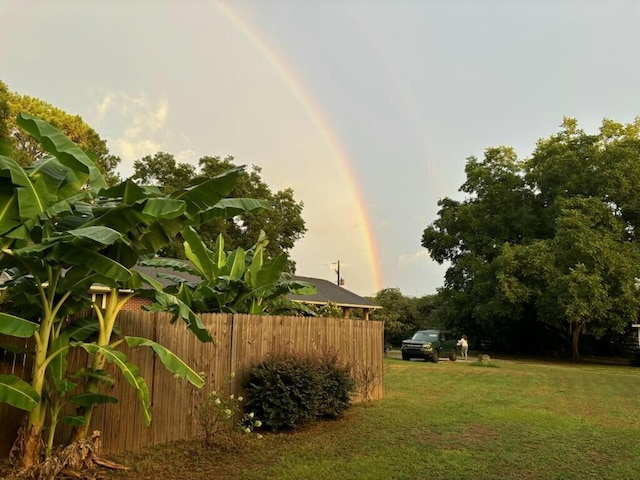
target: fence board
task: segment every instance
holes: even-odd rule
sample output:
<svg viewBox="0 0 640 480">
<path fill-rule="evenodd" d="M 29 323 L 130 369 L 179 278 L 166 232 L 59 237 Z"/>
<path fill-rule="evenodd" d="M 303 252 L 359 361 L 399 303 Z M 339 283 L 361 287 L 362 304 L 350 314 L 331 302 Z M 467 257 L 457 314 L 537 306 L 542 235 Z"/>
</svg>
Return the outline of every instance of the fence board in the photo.
<svg viewBox="0 0 640 480">
<path fill-rule="evenodd" d="M 196 371 L 204 374 L 206 385 L 200 392 L 185 381 L 178 380 L 166 370 L 151 349 L 142 346 L 136 349 L 122 348 L 131 362 L 137 365 L 149 388 L 152 410 L 152 422 L 149 428 L 144 427 L 142 411 L 136 392 L 122 378 L 111 364 L 108 369 L 117 381 L 116 386 L 104 392 L 119 398 L 119 404 L 96 407 L 90 429 L 102 431 L 103 449 L 105 453 L 138 449 L 145 446 L 167 443 L 175 440 L 191 438 L 201 433 L 198 421 L 198 404 L 202 395 L 212 390 L 244 396 L 243 386 L 250 368 L 271 354 L 298 353 L 326 354 L 335 353 L 341 362 L 349 365 L 358 386 L 354 401 L 383 398 L 383 326 L 382 322 L 331 318 L 203 314 L 201 318 L 214 339 L 216 345 L 200 343 L 181 321 L 171 325 L 169 314 L 128 311 L 120 313 L 118 321 L 122 335 L 148 337 L 173 351 Z M 0 403 L 0 457 L 6 456 L 14 439 L 22 412 Z M 31 367 L 25 355 L 16 355 L 0 349 L 0 373 L 14 373 L 26 379 L 30 376 Z M 87 365 L 87 355 L 82 352 L 72 352 L 69 362 L 77 367 Z M 59 441 L 66 440 L 71 433 L 71 428 L 60 428 Z M 0 345 L 19 342 L 25 341 L 0 336 Z M 236 377 L 226 389 L 226 382 L 233 371 Z"/>
</svg>

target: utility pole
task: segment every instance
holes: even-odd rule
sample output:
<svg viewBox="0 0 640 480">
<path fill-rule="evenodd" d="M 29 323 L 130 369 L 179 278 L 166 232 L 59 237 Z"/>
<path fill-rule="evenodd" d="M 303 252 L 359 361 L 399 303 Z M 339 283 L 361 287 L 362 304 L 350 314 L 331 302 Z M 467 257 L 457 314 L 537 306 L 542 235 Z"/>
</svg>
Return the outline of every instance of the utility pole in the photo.
<svg viewBox="0 0 640 480">
<path fill-rule="evenodd" d="M 340 262 L 339 260 L 335 263 L 337 264 L 337 268 L 335 271 L 337 274 L 337 285 L 340 286 L 344 285 L 344 280 L 341 276 L 340 269 Z"/>
</svg>

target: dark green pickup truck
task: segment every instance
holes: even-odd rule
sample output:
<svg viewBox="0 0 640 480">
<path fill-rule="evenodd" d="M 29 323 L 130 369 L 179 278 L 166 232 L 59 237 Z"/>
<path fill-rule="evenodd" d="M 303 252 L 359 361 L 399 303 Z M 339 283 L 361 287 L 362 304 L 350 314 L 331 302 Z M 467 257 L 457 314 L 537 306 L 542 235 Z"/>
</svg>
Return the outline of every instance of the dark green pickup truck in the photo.
<svg viewBox="0 0 640 480">
<path fill-rule="evenodd" d="M 441 356 L 446 356 L 454 362 L 457 358 L 458 352 L 457 339 L 449 332 L 445 330 L 433 329 L 427 330 L 420 330 L 415 333 L 411 339 L 404 340 L 401 347 L 402 359 L 407 361 L 413 358 L 423 358 L 425 361 L 430 360 L 437 364 Z"/>
</svg>

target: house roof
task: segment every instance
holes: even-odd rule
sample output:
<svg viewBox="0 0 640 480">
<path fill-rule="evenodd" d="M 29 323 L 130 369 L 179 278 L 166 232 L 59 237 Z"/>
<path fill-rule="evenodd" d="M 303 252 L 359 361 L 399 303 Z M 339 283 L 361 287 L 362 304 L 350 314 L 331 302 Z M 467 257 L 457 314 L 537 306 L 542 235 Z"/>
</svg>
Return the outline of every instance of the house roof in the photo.
<svg viewBox="0 0 640 480">
<path fill-rule="evenodd" d="M 317 293 L 310 295 L 300 295 L 288 294 L 289 299 L 306 303 L 322 305 L 330 302 L 342 307 L 374 309 L 383 308 L 373 302 L 327 280 L 302 276 L 293 276 L 293 280 L 307 282 L 316 286 Z M 158 280 L 165 287 L 175 284 L 171 279 L 163 278 L 162 275 L 170 275 L 182 277 L 188 281 L 196 283 L 201 281 L 201 278 L 184 272 L 178 272 L 170 268 L 164 268 L 135 265 L 135 269 Z M 179 260 L 185 263 L 189 263 L 184 260 Z"/>
<path fill-rule="evenodd" d="M 168 267 L 156 267 L 139 265 L 135 265 L 133 268 L 138 271 L 151 277 L 161 283 L 163 287 L 166 287 L 177 284 L 172 279 L 163 277 L 163 275 L 167 275 L 184 278 L 187 282 L 198 283 L 202 281 L 201 277 L 184 272 L 177 271 Z M 189 262 L 185 260 L 175 260 L 189 265 Z"/>
<path fill-rule="evenodd" d="M 316 278 L 299 276 L 294 276 L 295 280 L 311 283 L 316 285 L 317 293 L 312 295 L 298 295 L 288 294 L 289 299 L 312 304 L 325 304 L 330 302 L 342 307 L 348 307 L 374 309 L 383 308 L 368 299 L 360 296 L 330 281 Z"/>
</svg>

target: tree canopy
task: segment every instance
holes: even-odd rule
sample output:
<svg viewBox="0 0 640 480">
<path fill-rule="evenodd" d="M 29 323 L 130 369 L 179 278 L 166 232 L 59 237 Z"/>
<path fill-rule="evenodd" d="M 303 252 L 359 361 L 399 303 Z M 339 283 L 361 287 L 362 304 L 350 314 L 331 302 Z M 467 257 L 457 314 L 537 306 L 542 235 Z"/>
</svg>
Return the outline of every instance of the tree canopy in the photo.
<svg viewBox="0 0 640 480">
<path fill-rule="evenodd" d="M 403 340 L 410 337 L 418 329 L 438 326 L 433 315 L 435 295 L 416 298 L 404 296 L 398 288 L 385 288 L 376 293 L 377 294 L 369 299 L 384 308 L 371 311 L 371 320 L 383 320 L 385 324 L 385 341 L 395 345 L 400 345 Z"/>
<path fill-rule="evenodd" d="M 226 248 L 232 250 L 238 247 L 249 250 L 262 230 L 268 242 L 265 248 L 266 258 L 275 258 L 283 253 L 288 254 L 297 240 L 301 239 L 307 230 L 302 215 L 303 203 L 295 201 L 293 190 L 289 188 L 273 192 L 261 177 L 261 169 L 255 165 L 248 171 L 244 171 L 238 183 L 230 195 L 237 198 L 257 198 L 265 200 L 272 205 L 271 209 L 258 212 L 248 212 L 229 220 L 215 218 L 197 227 L 198 234 L 208 247 L 213 247 L 219 234 L 222 234 Z M 184 186 L 199 176 L 211 178 L 236 167 L 233 157 L 204 156 L 198 162 L 198 168 L 186 163 L 177 162 L 172 154 L 158 151 L 154 156 L 146 156 L 134 163 L 135 172 L 131 179 L 146 184 L 155 184 L 168 193 Z M 181 239 L 177 239 L 161 252 L 163 256 L 185 258 Z M 288 272 L 295 273 L 295 264 L 289 260 Z"/>
<path fill-rule="evenodd" d="M 513 149 L 506 147 L 488 148 L 482 160 L 472 157 L 466 161 L 466 181 L 459 190 L 465 195 L 463 200 L 441 199 L 437 219 L 423 231 L 422 243 L 435 261 L 449 263 L 437 313 L 450 323 L 462 323 L 466 331 L 506 343 L 518 341 L 532 349 L 552 349 L 570 343 L 573 357 L 579 358 L 579 337 L 586 331 L 596 336 L 625 331 L 636 317 L 640 304 L 636 281 L 640 274 L 640 253 L 637 231 L 640 219 L 640 118 L 626 125 L 605 119 L 598 133 L 590 135 L 581 130 L 574 119 L 566 118 L 558 134 L 539 140 L 530 158 L 519 161 Z"/>
<path fill-rule="evenodd" d="M 16 118 L 21 111 L 42 119 L 62 132 L 94 159 L 98 167 L 109 184 L 114 184 L 118 179 L 116 171 L 120 158 L 111 154 L 104 139 L 78 115 L 72 115 L 38 98 L 11 92 L 4 83 L 0 81 L 0 138 L 9 142 L 13 151 L 13 158 L 22 166 L 29 165 L 46 154 L 41 145 L 16 124 Z"/>
</svg>

